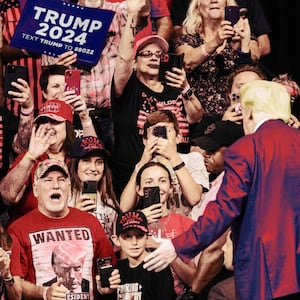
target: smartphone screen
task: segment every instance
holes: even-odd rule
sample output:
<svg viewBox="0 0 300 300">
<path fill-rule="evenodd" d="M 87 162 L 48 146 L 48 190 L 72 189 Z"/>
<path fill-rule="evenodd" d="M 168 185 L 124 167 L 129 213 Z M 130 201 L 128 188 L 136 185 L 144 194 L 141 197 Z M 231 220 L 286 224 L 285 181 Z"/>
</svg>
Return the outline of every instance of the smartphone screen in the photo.
<svg viewBox="0 0 300 300">
<path fill-rule="evenodd" d="M 236 24 L 239 20 L 240 19 L 240 15 L 239 6 L 225 6 L 225 20 L 226 20 L 230 21 L 232 26 Z"/>
<path fill-rule="evenodd" d="M 71 70 L 69 69 L 65 71 L 65 75 L 66 89 L 67 91 L 71 90 L 75 90 L 75 94 L 78 95 L 80 95 L 80 70 Z"/>
<path fill-rule="evenodd" d="M 17 88 L 11 85 L 12 81 L 17 82 L 17 78 L 21 78 L 28 82 L 28 70 L 26 66 L 22 66 L 18 65 L 8 64 L 5 72 L 4 79 L 4 96 L 7 97 L 15 97 L 8 94 L 8 91 L 20 92 Z"/>
<path fill-rule="evenodd" d="M 160 61 L 159 75 L 159 79 L 158 80 L 162 82 L 166 82 L 165 76 L 167 71 L 171 71 L 172 67 L 176 67 L 180 69 L 183 67 L 183 63 L 184 53 L 177 55 L 178 54 L 168 53 L 166 54 L 162 54 Z"/>
</svg>

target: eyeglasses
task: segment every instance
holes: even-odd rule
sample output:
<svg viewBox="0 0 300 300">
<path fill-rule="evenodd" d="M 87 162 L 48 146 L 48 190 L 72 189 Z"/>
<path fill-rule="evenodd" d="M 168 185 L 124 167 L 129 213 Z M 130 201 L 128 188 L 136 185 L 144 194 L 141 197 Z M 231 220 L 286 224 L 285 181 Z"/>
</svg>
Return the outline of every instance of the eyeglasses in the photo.
<svg viewBox="0 0 300 300">
<path fill-rule="evenodd" d="M 160 58 L 162 54 L 162 52 L 160 51 L 153 52 L 149 50 L 146 50 L 138 52 L 137 56 L 141 56 L 147 58 L 149 58 L 153 56 L 154 54 L 156 58 Z"/>
</svg>

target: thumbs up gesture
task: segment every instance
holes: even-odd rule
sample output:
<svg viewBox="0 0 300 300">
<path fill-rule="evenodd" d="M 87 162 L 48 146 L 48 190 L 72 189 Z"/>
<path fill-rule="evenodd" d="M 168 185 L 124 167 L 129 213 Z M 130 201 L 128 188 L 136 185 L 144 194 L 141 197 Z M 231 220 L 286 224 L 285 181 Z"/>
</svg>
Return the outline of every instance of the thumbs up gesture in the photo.
<svg viewBox="0 0 300 300">
<path fill-rule="evenodd" d="M 57 282 L 52 284 L 50 287 L 45 290 L 44 295 L 44 300 L 64 299 L 66 298 L 66 294 L 68 291 L 69 290 L 62 285 L 63 281 L 63 278 L 59 278 Z"/>
</svg>

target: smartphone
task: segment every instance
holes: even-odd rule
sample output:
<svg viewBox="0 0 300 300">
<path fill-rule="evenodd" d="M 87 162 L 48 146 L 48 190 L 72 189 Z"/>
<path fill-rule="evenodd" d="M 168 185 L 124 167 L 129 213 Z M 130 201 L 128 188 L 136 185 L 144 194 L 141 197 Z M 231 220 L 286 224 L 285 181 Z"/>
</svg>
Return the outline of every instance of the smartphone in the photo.
<svg viewBox="0 0 300 300">
<path fill-rule="evenodd" d="M 225 6 L 225 20 L 226 20 L 230 21 L 232 26 L 236 24 L 239 20 L 240 19 L 240 15 L 239 6 Z"/>
<path fill-rule="evenodd" d="M 108 287 L 110 286 L 109 279 L 113 270 L 111 257 L 104 257 L 102 258 L 98 258 L 97 261 L 97 266 L 98 274 L 100 275 L 101 285 L 103 287 Z"/>
<path fill-rule="evenodd" d="M 83 194 L 89 198 L 94 201 L 95 205 L 97 202 L 96 203 L 97 193 L 97 181 L 84 181 L 83 184 L 82 194 Z"/>
<path fill-rule="evenodd" d="M 160 191 L 158 186 L 153 186 L 151 187 L 144 187 L 143 189 L 144 195 L 142 198 L 142 202 L 141 204 L 143 209 L 150 206 L 154 204 L 160 203 Z"/>
<path fill-rule="evenodd" d="M 166 82 L 165 76 L 167 71 L 171 71 L 172 67 L 176 67 L 180 69 L 184 68 L 183 67 L 183 63 L 184 53 L 180 54 L 168 53 L 166 54 L 162 54 L 160 60 L 159 74 L 159 78 L 158 80 L 162 82 Z"/>
<path fill-rule="evenodd" d="M 73 70 L 67 69 L 65 72 L 65 78 L 66 86 L 65 90 L 67 91 L 71 90 L 75 90 L 75 94 L 78 95 L 80 95 L 80 80 L 81 82 L 80 70 Z"/>
<path fill-rule="evenodd" d="M 28 69 L 26 66 L 22 66 L 18 65 L 8 64 L 5 72 L 4 83 L 4 95 L 5 97 L 9 97 L 11 98 L 15 96 L 13 96 L 8 94 L 8 91 L 20 92 L 17 88 L 11 85 L 12 81 L 17 82 L 17 79 L 20 78 L 24 79 L 25 81 L 29 82 L 28 73 Z"/>
<path fill-rule="evenodd" d="M 167 139 L 167 131 L 166 126 L 155 126 L 152 131 L 152 134 L 157 137 L 161 137 L 165 139 Z"/>
</svg>

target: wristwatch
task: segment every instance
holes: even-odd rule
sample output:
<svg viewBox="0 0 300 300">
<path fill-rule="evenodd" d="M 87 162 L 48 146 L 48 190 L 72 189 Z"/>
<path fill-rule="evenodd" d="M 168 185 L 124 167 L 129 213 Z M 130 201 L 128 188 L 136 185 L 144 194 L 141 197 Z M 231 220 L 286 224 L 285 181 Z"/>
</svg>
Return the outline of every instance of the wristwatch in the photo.
<svg viewBox="0 0 300 300">
<path fill-rule="evenodd" d="M 191 86 L 186 92 L 182 92 L 182 95 L 185 100 L 189 100 L 192 96 L 194 92 L 194 90 Z"/>
<path fill-rule="evenodd" d="M 12 275 L 9 279 L 7 279 L 3 278 L 3 282 L 8 285 L 10 285 L 10 286 L 14 284 L 14 279 Z"/>
</svg>

